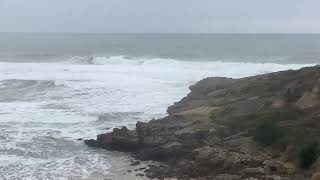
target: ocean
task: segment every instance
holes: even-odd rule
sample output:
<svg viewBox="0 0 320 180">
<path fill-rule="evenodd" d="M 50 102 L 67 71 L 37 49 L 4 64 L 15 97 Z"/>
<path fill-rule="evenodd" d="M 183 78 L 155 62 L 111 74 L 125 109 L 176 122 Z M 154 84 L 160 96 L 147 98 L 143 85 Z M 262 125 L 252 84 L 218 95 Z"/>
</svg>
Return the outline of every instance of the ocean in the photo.
<svg viewBox="0 0 320 180">
<path fill-rule="evenodd" d="M 104 179 L 108 177 L 118 178 L 126 170 L 130 157 L 126 154 L 90 148 L 84 145 L 82 139 L 95 138 L 97 134 L 111 131 L 115 127 L 127 126 L 134 129 L 136 121 L 145 121 L 165 116 L 167 107 L 187 95 L 189 86 L 205 77 L 218 76 L 237 78 L 290 69 L 298 69 L 302 67 L 314 65 L 320 63 L 320 35 L 249 34 L 81 34 L 37 33 L 0 33 L 0 179 L 28 179 L 32 180 L 43 179 Z"/>
</svg>

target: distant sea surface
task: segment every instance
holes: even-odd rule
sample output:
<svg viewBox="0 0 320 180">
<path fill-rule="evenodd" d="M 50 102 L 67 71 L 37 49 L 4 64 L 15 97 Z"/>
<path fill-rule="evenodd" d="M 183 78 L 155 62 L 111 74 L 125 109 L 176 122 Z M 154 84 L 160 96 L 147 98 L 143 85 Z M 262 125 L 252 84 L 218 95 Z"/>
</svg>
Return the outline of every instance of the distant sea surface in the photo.
<svg viewBox="0 0 320 180">
<path fill-rule="evenodd" d="M 96 134 L 109 131 L 115 127 L 127 126 L 133 129 L 137 121 L 147 121 L 153 118 L 158 118 L 166 115 L 166 108 L 182 98 L 189 92 L 188 86 L 208 76 L 222 76 L 236 78 L 289 69 L 295 69 L 320 63 L 320 35 L 241 34 L 114 34 L 96 34 L 0 33 L 0 178 L 5 179 L 103 179 L 108 176 L 117 177 L 120 172 L 112 170 L 113 166 L 122 169 L 130 158 L 120 153 L 98 150 L 86 147 L 80 139 L 95 138 Z"/>
</svg>

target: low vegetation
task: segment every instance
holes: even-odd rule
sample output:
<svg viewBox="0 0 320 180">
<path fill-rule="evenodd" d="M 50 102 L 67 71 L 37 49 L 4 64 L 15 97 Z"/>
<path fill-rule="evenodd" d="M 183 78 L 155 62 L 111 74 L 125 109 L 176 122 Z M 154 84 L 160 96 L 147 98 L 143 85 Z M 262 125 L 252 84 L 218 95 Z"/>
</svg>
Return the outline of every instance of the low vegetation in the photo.
<svg viewBox="0 0 320 180">
<path fill-rule="evenodd" d="M 259 143 L 266 145 L 271 145 L 282 137 L 283 133 L 282 129 L 279 127 L 278 127 L 276 123 L 271 121 L 269 122 L 265 122 L 257 127 L 254 134 L 254 139 Z"/>
<path fill-rule="evenodd" d="M 299 154 L 299 159 L 300 167 L 304 169 L 306 169 L 310 167 L 311 165 L 315 163 L 318 157 L 319 153 L 319 146 L 317 142 L 313 142 L 308 144 L 303 147 L 302 148 Z"/>
</svg>

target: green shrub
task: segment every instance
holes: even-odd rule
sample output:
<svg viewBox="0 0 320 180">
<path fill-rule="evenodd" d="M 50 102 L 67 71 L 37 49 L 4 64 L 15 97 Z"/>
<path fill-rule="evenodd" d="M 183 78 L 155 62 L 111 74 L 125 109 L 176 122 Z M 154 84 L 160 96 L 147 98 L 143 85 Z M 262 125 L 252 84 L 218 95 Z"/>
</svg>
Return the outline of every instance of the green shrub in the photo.
<svg viewBox="0 0 320 180">
<path fill-rule="evenodd" d="M 317 160 L 319 154 L 318 149 L 318 144 L 317 142 L 313 142 L 308 144 L 303 147 L 302 148 L 299 154 L 299 159 L 301 168 L 307 169 L 308 168 Z"/>
<path fill-rule="evenodd" d="M 262 124 L 258 125 L 255 131 L 254 136 L 255 140 L 260 143 L 266 145 L 270 145 L 282 137 L 283 133 L 281 128 L 277 126 L 278 125 L 274 122 L 263 122 Z"/>
<path fill-rule="evenodd" d="M 255 128 L 264 123 L 274 122 L 278 122 L 288 120 L 293 120 L 297 119 L 303 115 L 302 112 L 292 109 L 280 109 L 282 110 L 270 109 L 272 110 L 262 111 L 264 112 L 253 113 L 242 115 L 231 116 L 224 121 L 225 124 L 229 126 L 233 130 L 236 132 L 243 131 L 247 129 L 251 129 Z"/>
</svg>

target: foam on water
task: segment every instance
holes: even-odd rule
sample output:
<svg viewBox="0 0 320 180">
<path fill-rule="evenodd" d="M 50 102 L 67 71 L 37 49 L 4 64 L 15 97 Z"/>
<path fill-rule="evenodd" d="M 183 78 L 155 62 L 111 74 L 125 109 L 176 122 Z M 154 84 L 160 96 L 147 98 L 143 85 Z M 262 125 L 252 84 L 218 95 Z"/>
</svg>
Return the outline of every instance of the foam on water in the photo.
<svg viewBox="0 0 320 180">
<path fill-rule="evenodd" d="M 94 178 L 94 172 L 98 171 L 107 176 L 110 167 L 120 159 L 124 161 L 123 157 L 114 152 L 110 152 L 91 149 L 85 146 L 77 138 L 94 138 L 96 134 L 108 131 L 112 128 L 126 125 L 133 128 L 136 121 L 145 121 L 165 115 L 167 106 L 180 99 L 188 93 L 188 86 L 203 78 L 210 76 L 223 76 L 236 78 L 289 69 L 297 69 L 312 64 L 286 64 L 231 62 L 215 61 L 207 62 L 181 61 L 170 59 L 152 58 L 154 59 L 143 58 L 129 59 L 123 56 L 113 57 L 75 57 L 63 62 L 47 63 L 18 63 L 0 62 L 0 174 L 6 179 L 70 179 L 70 177 L 85 178 Z"/>
</svg>

